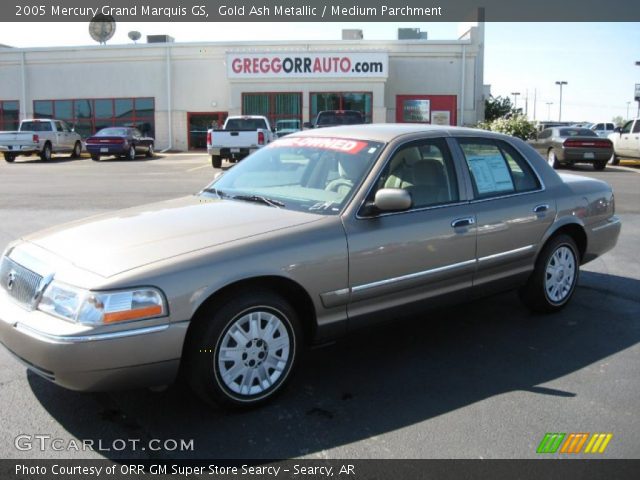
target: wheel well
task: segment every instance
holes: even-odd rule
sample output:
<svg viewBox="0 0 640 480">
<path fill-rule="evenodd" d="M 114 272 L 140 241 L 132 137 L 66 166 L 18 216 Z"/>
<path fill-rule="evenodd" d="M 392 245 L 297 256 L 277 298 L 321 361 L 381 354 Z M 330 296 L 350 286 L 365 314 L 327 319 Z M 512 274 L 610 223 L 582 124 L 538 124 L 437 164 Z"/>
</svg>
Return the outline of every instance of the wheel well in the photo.
<svg viewBox="0 0 640 480">
<path fill-rule="evenodd" d="M 224 299 L 237 294 L 241 290 L 267 289 L 281 296 L 289 302 L 296 311 L 299 317 L 300 323 L 303 330 L 305 341 L 309 343 L 314 336 L 316 329 L 316 319 L 315 310 L 311 298 L 304 288 L 292 280 L 283 277 L 275 276 L 262 276 L 241 280 L 228 285 L 215 292 L 206 299 L 197 309 L 192 318 L 192 324 L 189 328 L 189 332 L 194 328 L 193 321 L 199 318 L 199 313 L 218 302 L 224 301 Z"/>
<path fill-rule="evenodd" d="M 581 260 L 583 259 L 586 252 L 587 244 L 587 239 L 586 234 L 584 230 L 580 225 L 574 224 L 569 224 L 561 227 L 553 233 L 547 242 L 558 235 L 562 234 L 566 234 L 570 236 L 575 242 L 578 248 L 578 252 Z"/>
</svg>

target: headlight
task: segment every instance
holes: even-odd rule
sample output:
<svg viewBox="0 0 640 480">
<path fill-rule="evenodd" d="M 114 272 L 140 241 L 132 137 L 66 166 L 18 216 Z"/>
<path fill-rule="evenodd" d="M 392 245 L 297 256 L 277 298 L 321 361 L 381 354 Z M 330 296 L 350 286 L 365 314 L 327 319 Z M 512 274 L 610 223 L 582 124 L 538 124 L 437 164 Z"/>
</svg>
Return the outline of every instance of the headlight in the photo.
<svg viewBox="0 0 640 480">
<path fill-rule="evenodd" d="M 46 289 L 38 305 L 38 309 L 49 314 L 80 324 L 93 325 L 111 324 L 120 322 L 153 318 L 163 316 L 167 314 L 166 302 L 162 293 L 157 289 L 149 287 L 144 287 L 127 290 L 108 292 L 93 292 L 73 287 L 54 280 Z"/>
</svg>

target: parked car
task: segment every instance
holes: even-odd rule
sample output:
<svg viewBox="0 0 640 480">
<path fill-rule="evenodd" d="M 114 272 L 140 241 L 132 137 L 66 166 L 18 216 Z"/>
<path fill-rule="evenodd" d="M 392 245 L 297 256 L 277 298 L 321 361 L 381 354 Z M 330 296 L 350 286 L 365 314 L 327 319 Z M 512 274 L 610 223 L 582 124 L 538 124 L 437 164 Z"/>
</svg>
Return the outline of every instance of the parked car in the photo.
<svg viewBox="0 0 640 480">
<path fill-rule="evenodd" d="M 123 157 L 129 160 L 135 160 L 136 155 L 144 153 L 146 157 L 150 158 L 154 156 L 154 139 L 143 135 L 137 128 L 131 127 L 108 127 L 99 131 L 94 135 L 86 139 L 86 146 L 87 150 L 91 155 L 92 160 L 98 161 L 104 156 L 110 156 Z"/>
<path fill-rule="evenodd" d="M 620 157 L 625 157 L 635 159 L 640 159 L 640 118 L 633 120 L 627 121 L 622 127 L 616 128 L 615 132 L 609 135 L 608 138 L 613 144 L 614 153 L 611 157 L 610 162 L 614 165 L 618 165 L 620 161 Z"/>
<path fill-rule="evenodd" d="M 555 312 L 565 307 L 575 291 L 580 266 L 614 248 L 622 225 L 615 214 L 613 191 L 605 182 L 574 175 L 558 175 L 529 145 L 513 137 L 479 130 L 407 124 L 382 124 L 321 129 L 290 134 L 257 151 L 197 194 L 91 218 L 24 237 L 7 248 L 0 262 L 0 342 L 29 368 L 54 383 L 77 390 L 103 390 L 170 383 L 181 371 L 203 399 L 246 408 L 269 400 L 283 388 L 306 345 L 330 341 L 377 318 L 394 319 L 399 311 L 517 288 L 525 305 L 537 312 Z"/>
<path fill-rule="evenodd" d="M 594 123 L 588 128 L 596 133 L 600 137 L 608 137 L 608 135 L 614 132 L 615 128 L 615 124 L 611 122 L 603 122 L 599 123 Z"/>
<path fill-rule="evenodd" d="M 533 139 L 528 141 L 548 162 L 553 168 L 559 168 L 563 165 L 569 166 L 578 163 L 591 163 L 596 170 L 604 170 L 613 152 L 613 143 L 608 139 L 601 139 L 591 130 L 582 128 L 566 127 L 554 127 L 542 131 Z"/>
<path fill-rule="evenodd" d="M 300 120 L 296 119 L 285 119 L 281 120 L 276 121 L 275 133 L 278 139 L 289 134 L 294 133 L 301 130 L 301 124 Z"/>
<path fill-rule="evenodd" d="M 42 160 L 47 161 L 51 160 L 53 153 L 70 153 L 71 158 L 79 158 L 82 151 L 82 143 L 80 135 L 75 132 L 63 120 L 49 119 L 25 119 L 20 123 L 18 132 L 0 132 L 0 150 L 4 155 L 4 159 L 8 162 L 13 162 L 19 155 L 39 155 Z"/>
<path fill-rule="evenodd" d="M 334 126 L 362 124 L 366 123 L 365 118 L 361 112 L 353 110 L 328 110 L 328 111 L 320 111 L 312 122 L 305 122 L 304 127 L 309 129 L 316 128 L 321 128 Z"/>
<path fill-rule="evenodd" d="M 246 115 L 244 116 L 231 116 L 226 119 L 222 130 L 210 129 L 207 134 L 207 151 L 211 158 L 213 168 L 221 168 L 223 159 L 236 163 L 269 143 L 273 140 L 273 133 L 268 119 L 264 116 Z"/>
<path fill-rule="evenodd" d="M 575 123 L 569 126 L 573 127 L 586 128 L 588 129 L 594 124 L 590 122 L 582 122 L 578 123 Z"/>
</svg>

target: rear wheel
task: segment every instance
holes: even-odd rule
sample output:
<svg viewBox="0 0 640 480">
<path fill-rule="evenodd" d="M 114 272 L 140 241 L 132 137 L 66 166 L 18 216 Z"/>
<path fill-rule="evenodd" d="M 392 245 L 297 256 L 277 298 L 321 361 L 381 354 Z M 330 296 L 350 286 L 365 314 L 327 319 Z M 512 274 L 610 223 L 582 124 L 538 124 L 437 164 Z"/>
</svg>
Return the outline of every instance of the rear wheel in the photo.
<svg viewBox="0 0 640 480">
<path fill-rule="evenodd" d="M 150 144 L 146 153 L 146 157 L 149 158 L 153 158 L 154 154 L 154 145 L 152 144 Z"/>
<path fill-rule="evenodd" d="M 214 168 L 221 168 L 222 164 L 222 157 L 218 155 L 213 155 L 211 156 L 212 166 Z"/>
<path fill-rule="evenodd" d="M 562 234 L 550 239 L 545 246 L 537 259 L 534 270 L 527 283 L 520 291 L 520 298 L 530 309 L 537 312 L 548 313 L 558 311 L 568 303 L 575 290 L 579 274 L 579 259 L 578 250 L 575 242 L 569 235 Z"/>
<path fill-rule="evenodd" d="M 595 170 L 600 171 L 604 170 L 606 167 L 607 163 L 606 159 L 605 161 L 598 161 L 594 162 L 593 166 Z"/>
<path fill-rule="evenodd" d="M 4 160 L 10 163 L 14 162 L 16 155 L 12 153 L 4 153 Z"/>
<path fill-rule="evenodd" d="M 554 150 L 550 149 L 548 153 L 547 159 L 548 163 L 552 168 L 557 169 L 560 167 L 560 163 L 558 162 L 556 154 Z"/>
<path fill-rule="evenodd" d="M 46 161 L 50 161 L 52 157 L 52 153 L 51 144 L 47 142 L 44 146 L 42 152 L 41 150 L 40 156 L 41 160 Z"/>
<path fill-rule="evenodd" d="M 92 154 L 91 157 L 92 160 L 95 161 L 100 161 L 100 155 L 98 154 Z"/>
<path fill-rule="evenodd" d="M 281 391 L 297 362 L 302 335 L 296 312 L 284 298 L 269 291 L 254 290 L 229 297 L 201 313 L 187 343 L 186 373 L 193 390 L 205 401 L 236 407 L 253 407 L 268 401 Z"/>
<path fill-rule="evenodd" d="M 70 158 L 75 159 L 80 157 L 82 148 L 81 143 L 78 141 L 77 141 L 74 146 L 74 147 L 70 156 Z"/>
<path fill-rule="evenodd" d="M 135 160 L 136 156 L 136 152 L 135 147 L 134 145 L 131 145 L 127 153 L 126 158 L 128 160 Z"/>
</svg>

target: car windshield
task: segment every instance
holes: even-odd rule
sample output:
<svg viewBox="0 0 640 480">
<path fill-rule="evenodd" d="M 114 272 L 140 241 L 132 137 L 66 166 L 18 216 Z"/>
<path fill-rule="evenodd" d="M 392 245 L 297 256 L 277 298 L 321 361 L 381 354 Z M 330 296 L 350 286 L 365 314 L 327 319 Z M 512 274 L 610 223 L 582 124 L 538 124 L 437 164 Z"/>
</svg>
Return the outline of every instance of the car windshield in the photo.
<svg viewBox="0 0 640 480">
<path fill-rule="evenodd" d="M 96 136 L 127 136 L 127 129 L 121 128 L 107 128 L 100 130 L 97 134 L 96 132 Z"/>
<path fill-rule="evenodd" d="M 365 123 L 364 122 L 361 114 L 357 112 L 323 112 L 319 114 L 317 122 L 318 125 L 344 125 Z"/>
<path fill-rule="evenodd" d="M 563 128 L 559 130 L 559 136 L 562 137 L 585 136 L 595 137 L 597 134 L 591 130 L 584 128 Z"/>
<path fill-rule="evenodd" d="M 383 143 L 343 138 L 315 137 L 286 137 L 275 141 L 251 155 L 225 173 L 200 193 L 204 195 L 211 195 L 243 201 L 260 201 L 263 205 L 328 215 L 334 215 L 340 212 L 362 181 L 382 150 Z"/>
</svg>

